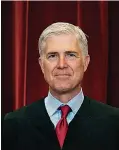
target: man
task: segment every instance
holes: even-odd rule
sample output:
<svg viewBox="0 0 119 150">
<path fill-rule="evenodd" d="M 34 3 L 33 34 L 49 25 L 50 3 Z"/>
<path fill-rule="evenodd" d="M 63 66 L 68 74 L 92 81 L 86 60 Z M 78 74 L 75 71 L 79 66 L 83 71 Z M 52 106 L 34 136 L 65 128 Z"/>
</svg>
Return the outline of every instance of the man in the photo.
<svg viewBox="0 0 119 150">
<path fill-rule="evenodd" d="M 8 150 L 61 150 L 59 149 L 68 150 L 119 150 L 119 109 L 103 104 L 84 96 L 83 91 L 81 87 L 81 83 L 85 72 L 86 71 L 90 61 L 90 57 L 88 54 L 88 46 L 86 36 L 80 28 L 68 23 L 62 23 L 58 22 L 51 25 L 44 30 L 39 39 L 39 51 L 40 55 L 39 62 L 46 81 L 49 85 L 49 91 L 48 96 L 41 100 L 35 102 L 31 104 L 16 111 L 10 113 L 6 115 L 5 119 L 4 128 L 4 149 Z"/>
</svg>

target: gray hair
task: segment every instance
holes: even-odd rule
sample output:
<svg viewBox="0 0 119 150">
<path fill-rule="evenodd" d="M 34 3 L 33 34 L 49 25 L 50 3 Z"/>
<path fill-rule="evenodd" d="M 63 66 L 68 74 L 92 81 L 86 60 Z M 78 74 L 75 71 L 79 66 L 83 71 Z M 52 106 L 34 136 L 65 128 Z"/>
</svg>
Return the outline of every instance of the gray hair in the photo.
<svg viewBox="0 0 119 150">
<path fill-rule="evenodd" d="M 78 41 L 79 41 L 79 45 L 84 55 L 88 55 L 88 42 L 86 36 L 86 35 L 79 27 L 69 23 L 59 22 L 55 23 L 54 23 L 49 26 L 41 33 L 38 44 L 39 52 L 39 54 L 41 54 L 45 46 L 45 43 L 47 38 L 52 36 L 53 35 L 69 34 L 71 34 L 75 35 Z"/>
</svg>

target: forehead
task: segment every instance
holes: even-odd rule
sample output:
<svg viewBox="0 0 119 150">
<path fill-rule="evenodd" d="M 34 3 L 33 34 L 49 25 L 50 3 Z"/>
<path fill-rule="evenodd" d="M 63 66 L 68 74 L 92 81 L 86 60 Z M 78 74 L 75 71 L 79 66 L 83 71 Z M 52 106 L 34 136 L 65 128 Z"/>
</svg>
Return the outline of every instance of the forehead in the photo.
<svg viewBox="0 0 119 150">
<path fill-rule="evenodd" d="M 53 51 L 70 50 L 74 50 L 72 51 L 76 50 L 76 51 L 78 50 L 79 52 L 79 43 L 75 35 L 67 34 L 62 34 L 60 35 L 52 35 L 52 36 L 47 38 L 45 44 L 45 50 L 46 52 Z"/>
</svg>

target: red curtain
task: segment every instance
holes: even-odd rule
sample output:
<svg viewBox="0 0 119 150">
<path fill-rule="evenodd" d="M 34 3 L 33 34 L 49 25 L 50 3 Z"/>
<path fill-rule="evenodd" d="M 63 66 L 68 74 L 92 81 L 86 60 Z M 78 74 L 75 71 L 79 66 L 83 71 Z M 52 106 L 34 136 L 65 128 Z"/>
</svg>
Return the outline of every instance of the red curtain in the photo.
<svg viewBox="0 0 119 150">
<path fill-rule="evenodd" d="M 84 94 L 92 98 L 97 100 L 111 105 L 119 108 L 118 92 L 119 86 L 119 49 L 118 41 L 119 29 L 118 30 L 119 22 L 118 16 L 119 12 L 119 2 L 108 2 L 100 1 L 93 2 L 71 1 L 53 1 L 46 2 L 36 1 L 19 1 L 3 2 L 2 0 L 1 4 L 2 14 L 1 18 L 2 24 L 1 28 L 2 34 L 2 103 L 3 113 L 5 113 L 19 108 L 23 106 L 31 103 L 47 95 L 48 87 L 44 80 L 38 61 L 39 54 L 38 53 L 38 39 L 42 31 L 50 24 L 54 22 L 69 22 L 75 25 L 79 25 L 89 37 L 88 39 L 89 43 L 89 53 L 91 57 L 91 61 L 88 70 L 85 75 L 83 83 L 83 88 Z"/>
<path fill-rule="evenodd" d="M 14 109 L 18 109 L 20 107 L 24 105 L 26 105 L 26 83 L 27 65 L 27 52 L 28 28 L 28 2 L 25 3 L 21 2 L 13 2 L 13 31 L 14 29 L 13 35 L 13 39 L 15 39 L 11 42 L 13 42 L 13 79 L 14 93 L 13 91 L 14 97 Z"/>
</svg>

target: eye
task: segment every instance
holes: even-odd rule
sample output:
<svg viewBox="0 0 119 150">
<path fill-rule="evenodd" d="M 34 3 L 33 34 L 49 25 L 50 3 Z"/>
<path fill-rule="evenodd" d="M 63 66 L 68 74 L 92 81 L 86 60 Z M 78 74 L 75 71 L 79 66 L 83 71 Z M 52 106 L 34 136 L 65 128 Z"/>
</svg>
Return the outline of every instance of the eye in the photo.
<svg viewBox="0 0 119 150">
<path fill-rule="evenodd" d="M 57 58 L 57 54 L 48 54 L 47 58 L 52 60 Z"/>
<path fill-rule="evenodd" d="M 72 58 L 77 57 L 75 53 L 67 53 L 67 57 L 71 57 Z"/>
</svg>

